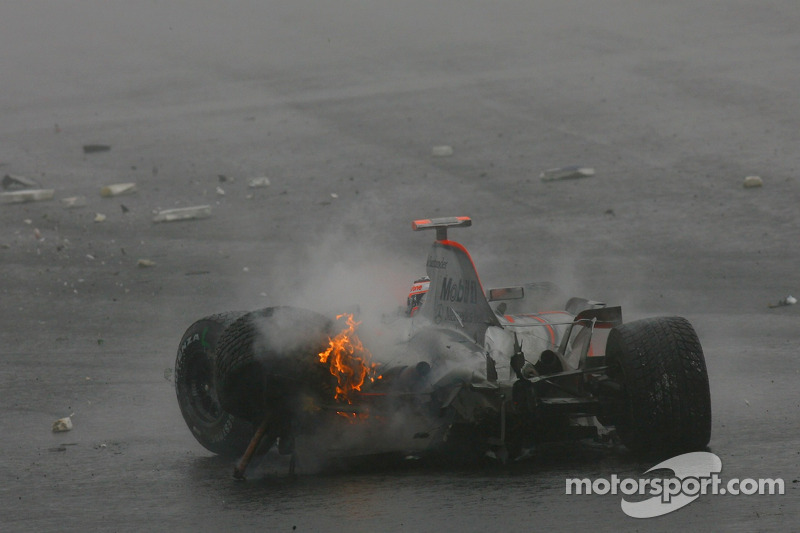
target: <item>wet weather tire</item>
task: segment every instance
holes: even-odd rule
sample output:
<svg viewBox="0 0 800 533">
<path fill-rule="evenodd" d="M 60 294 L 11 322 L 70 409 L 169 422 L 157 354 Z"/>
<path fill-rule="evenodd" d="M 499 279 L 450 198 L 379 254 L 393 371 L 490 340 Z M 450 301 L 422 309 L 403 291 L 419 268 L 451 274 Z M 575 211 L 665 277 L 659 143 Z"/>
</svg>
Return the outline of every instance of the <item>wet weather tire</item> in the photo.
<svg viewBox="0 0 800 533">
<path fill-rule="evenodd" d="M 618 433 L 626 447 L 636 452 L 664 452 L 679 453 L 704 449 L 710 440 L 711 426 L 711 412 L 708 376 L 703 352 L 695 330 L 686 319 L 679 317 L 660 317 L 641 320 L 617 326 L 611 330 L 606 350 L 609 376 L 620 385 L 618 398 L 619 410 L 615 420 Z"/>
<path fill-rule="evenodd" d="M 205 317 L 192 324 L 185 332 L 179 345 L 174 371 L 176 392 L 180 409 L 184 419 L 198 442 L 207 449 L 217 454 L 229 456 L 238 456 L 245 450 L 254 430 L 250 423 L 234 416 L 220 407 L 214 381 L 215 353 L 218 340 L 223 331 L 245 312 L 228 312 Z"/>
<path fill-rule="evenodd" d="M 328 318 L 314 312 L 292 307 L 272 307 L 249 313 L 236 320 L 225 332 L 219 342 L 215 370 L 215 375 L 220 403 L 225 410 L 254 423 L 260 423 L 268 413 L 268 407 L 279 405 L 281 409 L 287 409 L 289 400 L 304 391 L 306 387 L 316 385 L 318 389 L 326 388 L 332 377 L 329 370 L 319 363 L 318 354 L 326 348 L 332 324 Z"/>
</svg>

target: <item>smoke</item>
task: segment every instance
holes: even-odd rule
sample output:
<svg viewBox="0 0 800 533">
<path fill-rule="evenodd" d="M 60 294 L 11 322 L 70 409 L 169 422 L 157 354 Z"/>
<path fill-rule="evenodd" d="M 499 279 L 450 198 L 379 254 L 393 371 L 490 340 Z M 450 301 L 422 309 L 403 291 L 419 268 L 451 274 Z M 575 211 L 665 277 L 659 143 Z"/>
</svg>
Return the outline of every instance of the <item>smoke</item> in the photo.
<svg viewBox="0 0 800 533">
<path fill-rule="evenodd" d="M 377 359 L 388 360 L 383 348 L 394 345 L 403 336 L 401 322 L 395 319 L 404 312 L 409 288 L 413 280 L 424 273 L 425 248 L 421 248 L 415 258 L 387 246 L 387 239 L 376 235 L 376 230 L 365 223 L 357 223 L 349 220 L 352 215 L 324 233 L 315 234 L 298 244 L 258 261 L 264 269 L 261 276 L 243 276 L 238 299 L 243 302 L 257 301 L 261 307 L 289 306 L 312 311 L 333 319 L 344 313 L 352 313 L 359 322 L 358 335 Z M 359 217 L 366 220 L 370 217 Z"/>
<path fill-rule="evenodd" d="M 302 472 L 313 472 L 327 464 L 331 458 L 371 455 L 423 448 L 434 435 L 429 426 L 430 420 L 408 410 L 408 406 L 383 407 L 367 421 L 358 418 L 356 411 L 374 409 L 357 402 L 350 414 L 346 404 L 341 404 L 342 414 L 329 411 L 335 399 L 314 392 L 317 382 L 325 379 L 324 375 L 308 371 L 317 352 L 301 354 L 296 348 L 318 331 L 319 321 L 308 318 L 317 313 L 333 320 L 341 313 L 352 313 L 359 322 L 356 333 L 381 370 L 406 365 L 413 367 L 421 357 L 411 354 L 407 345 L 409 321 L 405 315 L 407 294 L 413 280 L 425 273 L 426 249 L 429 239 L 420 240 L 416 254 L 407 254 L 386 244 L 394 241 L 381 235 L 379 229 L 355 222 L 348 217 L 333 228 L 269 258 L 261 276 L 243 276 L 239 296 L 245 301 L 264 291 L 267 301 L 265 307 L 288 306 L 308 311 L 278 310 L 256 324 L 271 354 L 276 354 L 282 348 L 294 358 L 297 368 L 302 369 L 305 385 L 297 384 L 298 396 L 290 401 L 298 423 L 296 446 Z M 324 411 L 307 410 L 315 402 L 329 405 Z M 344 324 L 342 320 L 334 325 L 331 336 Z M 282 368 L 273 361 L 263 361 L 268 367 Z M 308 387 L 309 396 L 302 391 L 303 387 Z"/>
</svg>

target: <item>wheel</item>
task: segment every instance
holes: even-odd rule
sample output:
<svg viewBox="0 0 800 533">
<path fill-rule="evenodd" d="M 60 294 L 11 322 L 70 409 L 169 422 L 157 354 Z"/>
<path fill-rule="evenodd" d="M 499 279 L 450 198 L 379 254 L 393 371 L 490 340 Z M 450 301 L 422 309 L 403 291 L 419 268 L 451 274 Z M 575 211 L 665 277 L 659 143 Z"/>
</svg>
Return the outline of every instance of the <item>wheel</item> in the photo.
<svg viewBox="0 0 800 533">
<path fill-rule="evenodd" d="M 619 411 L 614 421 L 623 444 L 634 452 L 673 452 L 678 453 L 705 449 L 710 439 L 711 427 L 711 412 L 708 374 L 702 349 L 694 328 L 686 319 L 679 317 L 661 317 L 641 320 L 617 326 L 610 331 L 606 350 L 609 378 L 618 384 L 617 395 Z"/>
<path fill-rule="evenodd" d="M 220 405 L 213 377 L 216 345 L 220 336 L 227 326 L 244 314 L 244 312 L 229 312 L 210 316 L 198 320 L 187 329 L 182 338 L 178 349 L 175 366 L 175 384 L 178 403 L 183 417 L 198 442 L 207 449 L 217 454 L 234 456 L 239 455 L 245 450 L 253 432 L 251 424 L 226 412 Z"/>
<path fill-rule="evenodd" d="M 239 318 L 225 331 L 220 340 L 214 369 L 220 403 L 225 410 L 254 423 L 260 423 L 267 414 L 268 408 L 291 409 L 291 400 L 308 387 L 330 392 L 331 400 L 335 393 L 331 385 L 331 379 L 335 380 L 326 366 L 320 364 L 318 354 L 326 348 L 333 323 L 327 318 L 314 312 L 291 307 L 272 307 L 249 313 Z"/>
</svg>

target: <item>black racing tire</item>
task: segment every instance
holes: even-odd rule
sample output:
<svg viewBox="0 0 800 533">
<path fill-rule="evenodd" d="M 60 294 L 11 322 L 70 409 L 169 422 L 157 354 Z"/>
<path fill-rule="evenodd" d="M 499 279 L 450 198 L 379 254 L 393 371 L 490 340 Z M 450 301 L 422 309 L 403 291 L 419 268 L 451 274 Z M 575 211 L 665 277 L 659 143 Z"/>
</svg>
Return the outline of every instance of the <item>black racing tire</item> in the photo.
<svg viewBox="0 0 800 533">
<path fill-rule="evenodd" d="M 183 418 L 199 443 L 211 452 L 226 456 L 238 456 L 244 452 L 253 433 L 253 428 L 250 423 L 227 412 L 220 406 L 214 381 L 215 353 L 219 337 L 226 328 L 245 313 L 241 312 L 228 312 L 205 317 L 192 324 L 185 332 L 180 342 L 176 358 L 174 374 L 175 385 L 178 402 Z"/>
<path fill-rule="evenodd" d="M 637 453 L 680 453 L 705 449 L 710 439 L 711 431 L 711 412 L 709 380 L 702 348 L 696 333 L 689 321 L 681 317 L 658 317 L 635 321 L 615 327 L 610 331 L 606 352 L 609 377 L 618 384 L 618 412 L 614 421 L 618 434 L 626 447 Z"/>
<path fill-rule="evenodd" d="M 270 406 L 277 406 L 281 409 L 288 409 L 292 399 L 308 388 L 328 393 L 332 400 L 336 390 L 330 388 L 333 377 L 327 367 L 320 363 L 318 354 L 326 348 L 332 328 L 332 320 L 315 312 L 292 307 L 271 307 L 245 314 L 228 327 L 220 339 L 216 357 L 215 376 L 220 403 L 225 410 L 258 425 L 267 416 Z"/>
</svg>

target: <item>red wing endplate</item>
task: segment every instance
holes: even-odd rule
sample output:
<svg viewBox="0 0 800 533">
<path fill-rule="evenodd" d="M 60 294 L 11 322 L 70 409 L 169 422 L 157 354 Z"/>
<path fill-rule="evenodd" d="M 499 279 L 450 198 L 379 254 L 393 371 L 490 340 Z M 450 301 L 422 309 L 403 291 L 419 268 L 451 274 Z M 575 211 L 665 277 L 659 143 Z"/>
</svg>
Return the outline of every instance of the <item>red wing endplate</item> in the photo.
<svg viewBox="0 0 800 533">
<path fill-rule="evenodd" d="M 457 242 L 445 239 L 447 227 L 465 227 L 471 225 L 471 220 L 467 217 L 446 218 L 415 221 L 412 226 L 414 230 L 429 229 L 437 229 L 437 240 L 431 247 L 426 264 L 427 274 L 430 279 L 430 289 L 422 303 L 418 314 L 443 327 L 449 327 L 463 332 L 479 343 L 483 343 L 486 330 L 490 325 L 500 325 L 497 317 L 489 305 L 473 262 L 466 248 Z M 444 232 L 444 239 L 438 238 Z"/>
</svg>

